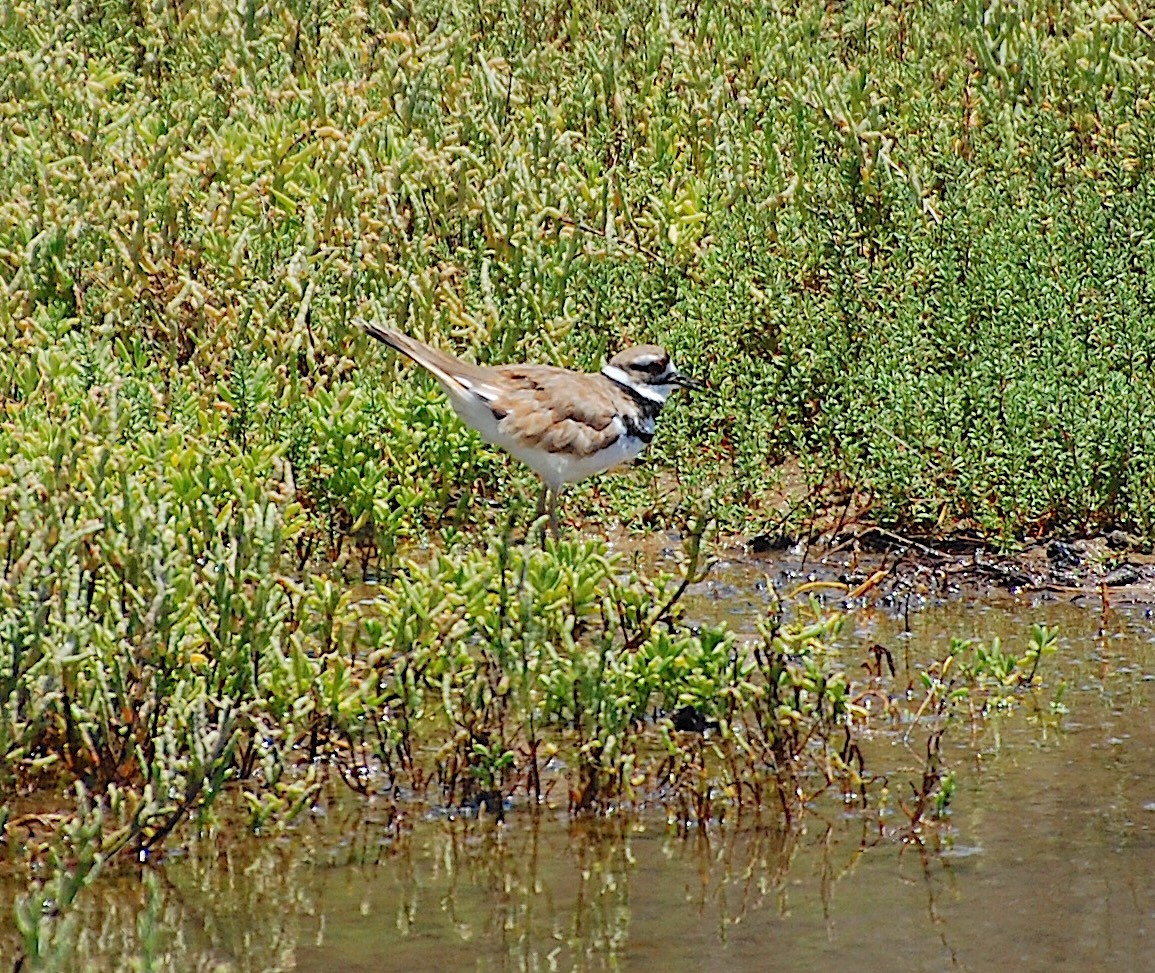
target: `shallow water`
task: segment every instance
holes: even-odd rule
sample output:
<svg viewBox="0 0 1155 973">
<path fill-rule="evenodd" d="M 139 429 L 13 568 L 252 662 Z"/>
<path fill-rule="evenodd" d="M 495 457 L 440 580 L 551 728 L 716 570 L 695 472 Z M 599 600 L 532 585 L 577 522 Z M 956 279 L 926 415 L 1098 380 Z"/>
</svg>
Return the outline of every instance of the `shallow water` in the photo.
<svg viewBox="0 0 1155 973">
<path fill-rule="evenodd" d="M 155 969 L 232 971 L 531 970 L 709 970 L 748 971 L 1131 970 L 1155 970 L 1155 627 L 1143 605 L 1118 607 L 1103 616 L 1095 599 L 1077 607 L 1057 597 L 927 603 L 908 614 L 858 610 L 844 641 L 850 656 L 876 641 L 890 648 L 900 668 L 944 654 L 952 637 L 1001 638 L 1021 652 L 1033 621 L 1060 629 L 1059 652 L 1044 662 L 1046 686 L 1038 700 L 949 735 L 948 762 L 959 778 L 948 826 L 927 831 L 924 848 L 903 839 L 905 816 L 897 805 L 921 772 L 925 734 L 879 731 L 868 741 L 868 771 L 888 776 L 891 809 L 884 816 L 847 813 L 836 801 L 819 806 L 798 831 L 784 832 L 773 813 L 698 830 L 657 818 L 575 823 L 513 811 L 505 823 L 425 817 L 399 836 L 388 826 L 387 809 L 340 791 L 285 836 L 218 844 L 209 836 L 169 859 L 146 890 L 134 879 L 106 881 L 90 891 L 78 912 L 76 969 L 127 969 L 146 943 Z M 739 631 L 749 631 L 769 596 L 755 584 L 759 567 L 738 564 L 696 589 L 688 607 L 696 618 L 727 618 Z M 1045 707 L 1062 682 L 1067 713 L 1055 722 Z"/>
</svg>

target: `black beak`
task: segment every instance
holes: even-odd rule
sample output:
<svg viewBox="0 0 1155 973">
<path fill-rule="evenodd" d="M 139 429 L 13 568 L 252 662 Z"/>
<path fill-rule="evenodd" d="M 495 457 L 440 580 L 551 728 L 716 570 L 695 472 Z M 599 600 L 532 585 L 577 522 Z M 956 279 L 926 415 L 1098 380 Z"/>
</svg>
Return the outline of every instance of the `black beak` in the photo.
<svg viewBox="0 0 1155 973">
<path fill-rule="evenodd" d="M 688 376 L 676 372 L 667 379 L 668 383 L 694 391 L 701 391 L 706 389 L 707 385 L 703 382 Z"/>
</svg>

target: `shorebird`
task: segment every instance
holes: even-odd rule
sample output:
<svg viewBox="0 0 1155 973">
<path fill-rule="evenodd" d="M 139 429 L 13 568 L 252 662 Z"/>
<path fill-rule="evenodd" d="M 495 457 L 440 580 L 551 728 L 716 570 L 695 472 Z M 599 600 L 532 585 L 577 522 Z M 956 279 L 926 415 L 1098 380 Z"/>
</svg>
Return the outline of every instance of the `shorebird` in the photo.
<svg viewBox="0 0 1155 973">
<path fill-rule="evenodd" d="M 599 373 L 584 373 L 553 366 L 524 364 L 489 367 L 466 362 L 392 329 L 365 322 L 361 326 L 371 335 L 430 371 L 445 391 L 457 415 L 487 442 L 502 448 L 535 471 L 543 483 L 536 516 L 540 517 L 548 507 L 552 535 L 558 538 L 558 499 L 565 486 L 635 459 L 654 437 L 657 416 L 675 388 L 700 389 L 703 384 L 676 371 L 665 348 L 649 344 L 631 347 L 617 353 Z"/>
</svg>

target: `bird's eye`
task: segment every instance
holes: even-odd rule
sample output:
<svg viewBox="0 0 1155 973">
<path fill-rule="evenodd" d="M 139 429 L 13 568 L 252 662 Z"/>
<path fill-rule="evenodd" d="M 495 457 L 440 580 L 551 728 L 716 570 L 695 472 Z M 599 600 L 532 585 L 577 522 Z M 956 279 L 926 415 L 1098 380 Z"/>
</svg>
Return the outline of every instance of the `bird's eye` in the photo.
<svg viewBox="0 0 1155 973">
<path fill-rule="evenodd" d="M 665 363 L 657 359 L 653 359 L 638 364 L 638 368 L 650 375 L 655 375 L 663 372 L 666 366 Z"/>
</svg>

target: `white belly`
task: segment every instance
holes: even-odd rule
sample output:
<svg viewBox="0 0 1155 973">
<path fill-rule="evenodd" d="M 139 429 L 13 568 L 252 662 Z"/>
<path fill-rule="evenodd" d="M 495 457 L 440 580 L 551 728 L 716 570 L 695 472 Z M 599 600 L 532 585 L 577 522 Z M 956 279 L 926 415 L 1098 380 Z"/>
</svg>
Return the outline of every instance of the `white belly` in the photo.
<svg viewBox="0 0 1155 973">
<path fill-rule="evenodd" d="M 488 405 L 469 394 L 450 395 L 450 401 L 460 417 L 480 434 L 484 440 L 505 450 L 535 471 L 552 490 L 559 490 L 563 485 L 575 482 L 633 460 L 642 452 L 646 445 L 644 440 L 627 434 L 625 425 L 620 418 L 614 420 L 619 432 L 618 438 L 607 448 L 587 456 L 577 456 L 571 453 L 554 453 L 528 444 L 503 431 Z"/>
<path fill-rule="evenodd" d="M 527 447 L 522 444 L 504 439 L 491 441 L 505 449 L 534 470 L 552 490 L 557 490 L 566 484 L 576 482 L 633 460 L 642 452 L 646 444 L 640 439 L 626 435 L 624 428 L 620 436 L 611 446 L 589 456 L 577 457 L 567 453 L 556 454 L 545 451 Z"/>
</svg>

